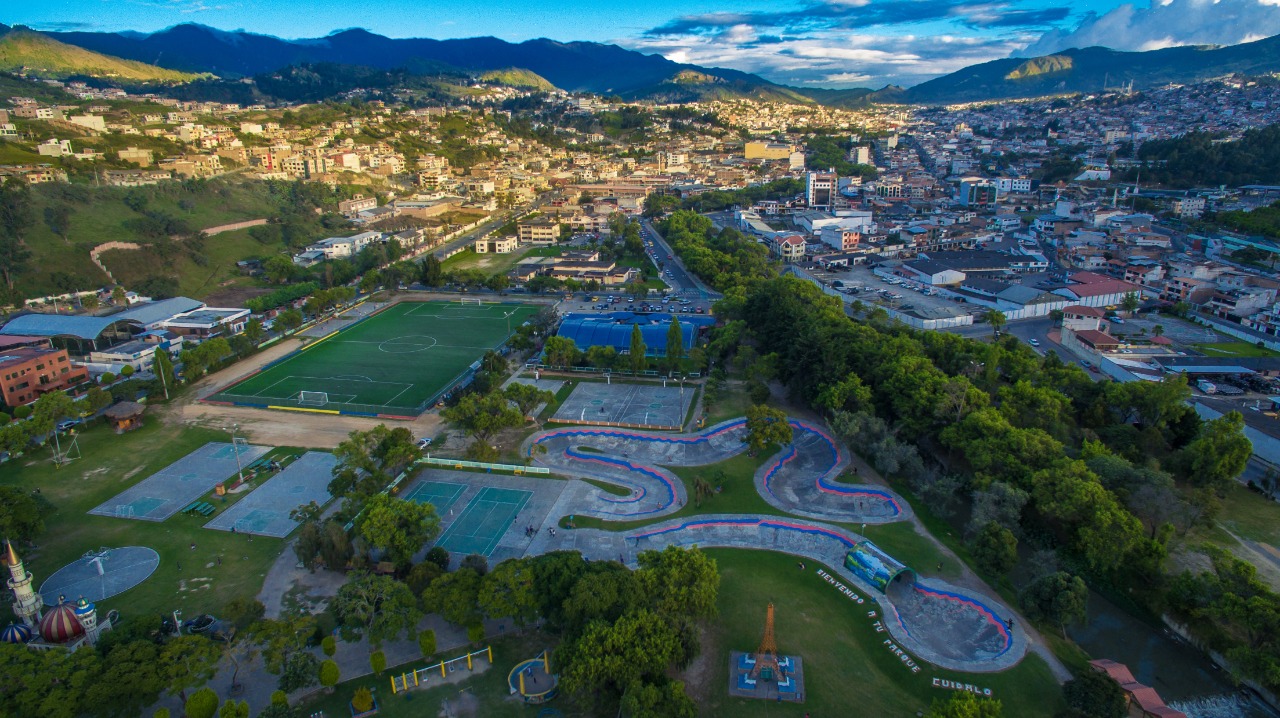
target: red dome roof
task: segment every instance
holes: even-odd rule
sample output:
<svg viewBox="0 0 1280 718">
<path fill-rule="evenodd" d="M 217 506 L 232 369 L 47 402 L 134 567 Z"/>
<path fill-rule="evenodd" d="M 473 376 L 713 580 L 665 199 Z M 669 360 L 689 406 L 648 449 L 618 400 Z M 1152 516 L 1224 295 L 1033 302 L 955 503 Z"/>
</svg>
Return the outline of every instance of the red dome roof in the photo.
<svg viewBox="0 0 1280 718">
<path fill-rule="evenodd" d="M 64 597 L 57 606 L 45 614 L 39 624 L 40 633 L 44 640 L 53 643 L 64 643 L 84 634 L 84 628 L 76 616 L 73 604 L 67 603 Z"/>
</svg>

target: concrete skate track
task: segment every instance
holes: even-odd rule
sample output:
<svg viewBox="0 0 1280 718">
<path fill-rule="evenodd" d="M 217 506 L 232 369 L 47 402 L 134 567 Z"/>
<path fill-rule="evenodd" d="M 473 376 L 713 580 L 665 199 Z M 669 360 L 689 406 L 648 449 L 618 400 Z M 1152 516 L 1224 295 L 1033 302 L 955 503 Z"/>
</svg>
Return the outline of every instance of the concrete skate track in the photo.
<svg viewBox="0 0 1280 718">
<path fill-rule="evenodd" d="M 933 578 L 894 582 L 886 596 L 844 567 L 845 554 L 862 538 L 853 532 L 818 522 L 763 515 L 705 515 L 671 520 L 622 533 L 593 529 L 564 530 L 555 537 L 541 531 L 526 551 L 532 555 L 561 549 L 578 550 L 593 559 L 618 559 L 634 565 L 638 552 L 673 545 L 768 550 L 804 557 L 826 564 L 848 584 L 879 604 L 882 623 L 899 647 L 938 667 L 968 672 L 995 672 L 1014 666 L 1026 654 L 1026 633 L 1009 629 L 1004 620 L 1013 613 L 996 600 Z M 745 452 L 746 419 L 734 419 L 693 434 L 650 433 L 611 428 L 579 427 L 548 430 L 531 436 L 521 448 L 534 462 L 562 475 L 590 478 L 626 488 L 631 494 L 622 497 L 582 482 L 572 482 L 548 517 L 575 514 L 615 521 L 660 517 L 675 511 L 687 500 L 683 481 L 661 466 L 706 466 Z M 849 465 L 847 451 L 822 428 L 791 418 L 794 441 L 759 468 L 754 477 L 756 489 L 769 504 L 785 512 L 813 519 L 851 523 L 882 523 L 907 519 L 910 509 L 904 500 L 885 488 L 834 481 Z"/>
<path fill-rule="evenodd" d="M 612 520 L 659 517 L 677 510 L 687 499 L 683 482 L 663 466 L 704 466 L 726 460 L 746 450 L 746 421 L 742 418 L 726 421 L 694 434 L 651 433 L 611 428 L 577 427 L 543 431 L 527 439 L 521 450 L 538 464 L 565 475 L 589 478 L 617 485 L 631 493 L 623 498 L 595 487 L 577 492 L 572 513 Z M 839 483 L 834 480 L 849 464 L 845 449 L 824 430 L 809 423 L 792 419 L 794 441 L 756 471 L 755 488 L 768 503 L 785 512 L 821 520 L 861 523 L 881 523 L 904 520 L 909 514 L 907 504 L 889 490 L 872 486 Z"/>
</svg>

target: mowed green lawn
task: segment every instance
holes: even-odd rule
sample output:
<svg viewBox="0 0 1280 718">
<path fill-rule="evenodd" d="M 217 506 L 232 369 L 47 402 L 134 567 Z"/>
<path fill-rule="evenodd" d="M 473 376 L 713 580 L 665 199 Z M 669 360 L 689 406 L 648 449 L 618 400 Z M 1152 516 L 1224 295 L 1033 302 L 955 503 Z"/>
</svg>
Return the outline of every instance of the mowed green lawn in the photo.
<svg viewBox="0 0 1280 718">
<path fill-rule="evenodd" d="M 1206 356 L 1215 357 L 1271 357 L 1280 356 L 1278 352 L 1246 342 L 1220 342 L 1216 343 L 1195 344 L 1191 345 Z"/>
<path fill-rule="evenodd" d="M 712 659 L 700 715 L 751 718 L 755 716 L 915 716 L 934 700 L 948 698 L 950 691 L 932 686 L 934 677 L 989 688 L 1004 705 L 1004 715 L 1025 718 L 1052 715 L 1064 706 L 1061 692 L 1043 659 L 1031 654 L 1009 671 L 992 674 L 968 674 L 937 669 L 921 661 L 921 672 L 914 674 L 883 645 L 886 635 L 874 631 L 869 602 L 859 606 L 815 574 L 816 565 L 809 561 L 802 572 L 792 556 L 760 551 L 710 549 L 705 552 L 717 561 L 722 579 L 719 594 L 719 613 L 702 651 Z M 775 631 L 777 644 L 781 653 L 801 656 L 805 675 L 805 703 L 800 706 L 728 697 L 729 651 L 752 651 L 760 644 L 767 603 L 775 603 Z"/>
<path fill-rule="evenodd" d="M 179 514 L 159 523 L 90 515 L 85 512 L 211 441 L 230 441 L 226 432 L 200 428 L 167 426 L 149 415 L 143 428 L 121 436 L 101 425 L 79 433 L 82 458 L 56 469 L 48 447 L 0 465 L 0 484 L 28 491 L 38 490 L 56 511 L 45 518 L 46 530 L 24 554 L 28 569 L 35 573 L 37 586 L 64 565 L 99 547 L 146 546 L 160 553 L 158 571 L 140 585 L 102 602 L 100 609 L 118 609 L 125 618 L 182 610 L 189 618 L 206 611 L 217 611 L 234 598 L 256 596 L 267 570 L 283 548 L 284 541 L 202 528 L 209 518 Z M 247 493 L 227 496 L 227 501 L 207 495 L 203 497 L 221 512 Z M 274 457 L 288 451 L 278 450 L 268 455 Z"/>
<path fill-rule="evenodd" d="M 330 337 L 314 343 L 286 359 L 213 396 L 212 400 L 262 406 L 307 407 L 331 411 L 420 413 L 420 408 L 466 371 L 488 351 L 502 344 L 512 330 L 537 312 L 536 306 L 513 304 L 463 304 L 447 302 L 405 302 L 393 306 Z M 299 402 L 301 391 L 327 393 L 326 404 Z"/>
</svg>

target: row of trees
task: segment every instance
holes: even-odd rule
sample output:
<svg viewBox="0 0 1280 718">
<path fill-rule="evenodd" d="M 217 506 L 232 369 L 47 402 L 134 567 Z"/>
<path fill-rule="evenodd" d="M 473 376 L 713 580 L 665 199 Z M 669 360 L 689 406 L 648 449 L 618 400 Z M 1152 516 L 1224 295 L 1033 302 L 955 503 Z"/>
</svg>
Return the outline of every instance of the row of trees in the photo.
<svg viewBox="0 0 1280 718">
<path fill-rule="evenodd" d="M 548 366 L 561 369 L 584 365 L 602 369 L 627 371 L 636 374 L 649 369 L 648 348 L 639 325 L 633 325 L 628 351 L 620 355 L 613 346 L 594 345 L 583 351 L 579 349 L 573 339 L 561 336 L 549 337 L 545 343 L 543 359 Z M 683 326 L 674 315 L 666 335 L 666 344 L 658 363 L 661 371 L 668 372 L 678 369 L 687 356 L 684 344 Z M 700 368 L 706 353 L 696 348 L 689 355 L 694 357 Z"/>
</svg>

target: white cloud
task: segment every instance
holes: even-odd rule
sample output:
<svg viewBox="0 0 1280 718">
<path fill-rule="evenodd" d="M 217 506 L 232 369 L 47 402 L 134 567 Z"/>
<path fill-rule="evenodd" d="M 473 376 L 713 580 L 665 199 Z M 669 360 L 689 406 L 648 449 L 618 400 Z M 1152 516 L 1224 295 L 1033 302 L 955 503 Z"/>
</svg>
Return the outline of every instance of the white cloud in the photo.
<svg viewBox="0 0 1280 718">
<path fill-rule="evenodd" d="M 1280 34 L 1280 0 L 1152 0 L 1151 6 L 1143 8 L 1130 4 L 1121 5 L 1100 16 L 1087 17 L 1074 31 L 1051 30 L 1016 54 L 1024 56 L 1039 56 L 1070 48 L 1101 46 L 1121 50 L 1143 51 L 1175 46 L 1205 44 L 1230 45 Z"/>
</svg>

